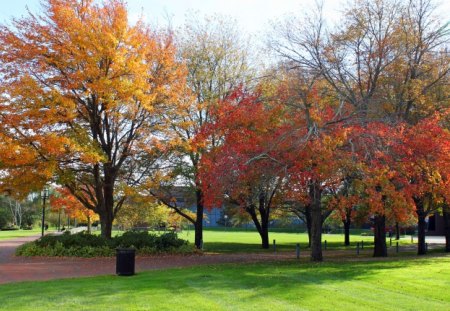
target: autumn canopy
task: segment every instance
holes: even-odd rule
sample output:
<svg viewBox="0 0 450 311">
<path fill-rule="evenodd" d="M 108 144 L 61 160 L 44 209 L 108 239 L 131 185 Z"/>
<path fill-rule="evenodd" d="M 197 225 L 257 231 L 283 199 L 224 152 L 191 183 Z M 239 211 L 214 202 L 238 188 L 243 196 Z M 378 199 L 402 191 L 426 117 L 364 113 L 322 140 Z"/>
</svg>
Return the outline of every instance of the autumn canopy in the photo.
<svg viewBox="0 0 450 311">
<path fill-rule="evenodd" d="M 375 243 L 374 256 L 386 256 L 386 227 L 417 222 L 419 241 L 418 254 L 426 253 L 425 239 L 426 219 L 434 213 L 442 213 L 450 224 L 450 127 L 448 27 L 435 17 L 431 1 L 361 0 L 349 6 L 340 27 L 327 29 L 320 10 L 304 17 L 287 18 L 274 26 L 266 41 L 273 60 L 270 65 L 252 66 L 249 47 L 237 29 L 218 19 L 203 21 L 194 19 L 183 29 L 154 29 L 142 21 L 129 22 L 125 1 L 49 0 L 44 2 L 42 13 L 29 15 L 0 26 L 0 192 L 19 197 L 51 183 L 60 187 L 58 204 L 74 206 L 87 217 L 99 216 L 103 236 L 111 237 L 112 225 L 122 208 L 136 202 L 163 204 L 195 226 L 195 245 L 201 248 L 204 208 L 226 207 L 247 215 L 260 234 L 262 248 L 269 248 L 269 224 L 276 215 L 293 215 L 305 221 L 310 239 L 312 261 L 322 261 L 322 226 L 329 216 L 342 222 L 346 235 L 345 245 L 349 245 L 349 228 L 354 223 L 368 223 L 373 227 Z M 181 188 L 194 207 L 189 211 L 178 205 L 174 195 Z M 447 232 L 447 248 L 450 252 L 450 236 Z"/>
</svg>

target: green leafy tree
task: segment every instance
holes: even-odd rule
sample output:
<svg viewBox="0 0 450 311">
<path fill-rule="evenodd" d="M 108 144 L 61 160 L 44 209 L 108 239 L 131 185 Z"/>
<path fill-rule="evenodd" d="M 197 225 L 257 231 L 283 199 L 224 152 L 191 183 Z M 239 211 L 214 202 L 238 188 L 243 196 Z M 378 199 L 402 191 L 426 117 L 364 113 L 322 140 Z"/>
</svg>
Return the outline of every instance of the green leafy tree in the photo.
<svg viewBox="0 0 450 311">
<path fill-rule="evenodd" d="M 187 82 L 188 90 L 184 99 L 183 107 L 176 115 L 166 114 L 170 130 L 169 134 L 173 148 L 169 148 L 167 159 L 170 167 L 166 172 L 166 176 L 160 184 L 159 188 L 152 191 L 153 195 L 193 224 L 195 228 L 195 244 L 199 249 L 203 236 L 204 196 L 198 176 L 199 163 L 205 151 L 217 144 L 218 137 L 213 137 L 203 148 L 194 147 L 193 141 L 204 124 L 213 121 L 213 110 L 219 105 L 221 101 L 240 85 L 248 85 L 253 75 L 250 64 L 249 45 L 240 33 L 236 24 L 227 17 L 218 15 L 198 19 L 194 14 L 188 20 L 185 26 L 179 30 L 177 42 L 179 47 L 179 56 L 187 65 Z M 184 195 L 192 199 L 195 207 L 195 217 L 179 207 L 173 199 L 176 188 L 181 185 L 189 190 L 190 194 Z"/>
</svg>

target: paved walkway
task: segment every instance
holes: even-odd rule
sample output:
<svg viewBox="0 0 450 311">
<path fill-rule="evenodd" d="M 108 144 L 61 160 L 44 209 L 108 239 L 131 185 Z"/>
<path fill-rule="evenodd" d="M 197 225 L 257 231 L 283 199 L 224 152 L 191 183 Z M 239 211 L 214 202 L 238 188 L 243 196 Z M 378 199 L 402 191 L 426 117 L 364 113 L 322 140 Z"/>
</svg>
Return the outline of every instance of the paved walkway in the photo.
<svg viewBox="0 0 450 311">
<path fill-rule="evenodd" d="M 28 237 L 5 241 L 0 241 L 0 284 L 24 281 L 31 281 L 70 278 L 87 276 L 106 275 L 115 275 L 115 258 L 74 258 L 68 257 L 64 258 L 54 257 L 18 257 L 14 256 L 15 248 L 26 242 L 31 241 L 38 237 Z M 276 255 L 270 254 L 217 254 L 195 255 L 174 255 L 140 256 L 136 256 L 136 271 L 137 273 L 147 270 L 152 270 L 176 267 L 184 267 L 198 265 L 225 263 L 236 263 L 249 262 L 270 261 L 290 258 L 294 258 L 294 254 L 281 253 Z"/>
<path fill-rule="evenodd" d="M 17 247 L 24 243 L 32 241 L 40 237 L 40 235 L 35 235 L 37 236 L 33 236 L 16 238 L 9 240 L 0 240 L 0 266 L 5 263 L 11 262 L 11 261 L 16 258 L 20 258 L 14 256 L 15 250 Z M 2 281 L 1 274 L 3 270 L 4 269 L 0 268 L 0 282 Z"/>
<path fill-rule="evenodd" d="M 446 243 L 445 236 L 426 236 L 426 242 L 432 244 L 444 244 Z M 417 237 L 416 240 L 417 242 Z"/>
<path fill-rule="evenodd" d="M 68 257 L 64 258 L 54 257 L 18 257 L 14 256 L 15 250 L 18 246 L 24 243 L 39 238 L 35 236 L 0 241 L 0 284 L 25 281 L 32 281 L 71 278 L 87 276 L 108 275 L 115 275 L 115 258 L 74 258 Z M 136 261 L 136 272 L 177 267 L 226 263 L 258 262 L 267 261 L 295 259 L 295 254 L 294 252 L 268 253 L 217 254 L 191 255 L 169 255 L 147 256 L 137 256 Z M 338 256 L 340 259 L 357 257 L 353 251 L 343 250 L 330 250 L 324 251 L 324 255 L 328 258 Z M 365 249 L 360 251 L 359 258 L 364 257 L 370 258 L 372 253 L 372 249 Z M 309 252 L 302 250 L 301 256 L 303 258 L 309 257 Z M 394 252 L 396 248 L 392 247 L 388 252 Z"/>
</svg>

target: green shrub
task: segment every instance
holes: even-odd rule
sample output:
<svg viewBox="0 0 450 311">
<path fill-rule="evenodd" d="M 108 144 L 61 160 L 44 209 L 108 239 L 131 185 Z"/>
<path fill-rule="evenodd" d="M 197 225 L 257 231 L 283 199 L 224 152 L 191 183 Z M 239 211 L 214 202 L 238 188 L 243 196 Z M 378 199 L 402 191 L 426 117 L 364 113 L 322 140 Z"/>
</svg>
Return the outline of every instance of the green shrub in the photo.
<svg viewBox="0 0 450 311">
<path fill-rule="evenodd" d="M 146 248 L 153 249 L 158 252 L 164 251 L 170 249 L 181 247 L 183 245 L 187 244 L 187 241 L 178 238 L 177 234 L 172 232 L 163 234 L 159 236 L 158 235 L 150 234 L 145 231 L 128 231 L 121 236 L 114 238 L 113 241 L 115 247 L 124 247 L 128 248 L 130 247 L 138 249 Z"/>
<path fill-rule="evenodd" d="M 158 237 L 156 241 L 156 248 L 159 250 L 171 249 L 178 248 L 188 243 L 186 241 L 178 238 L 176 233 L 174 232 L 169 232 L 171 233 L 166 233 Z"/>
<path fill-rule="evenodd" d="M 4 227 L 0 230 L 5 231 L 13 231 L 21 229 L 19 227 L 14 225 L 11 225 L 9 226 Z"/>
<path fill-rule="evenodd" d="M 194 248 L 188 244 L 186 240 L 179 239 L 176 233 L 167 233 L 159 236 L 150 234 L 147 232 L 137 232 L 131 231 L 125 233 L 121 236 L 108 240 L 100 236 L 93 235 L 83 232 L 75 234 L 68 232 L 58 236 L 47 235 L 35 241 L 24 244 L 16 250 L 16 255 L 21 256 L 57 256 L 80 257 L 94 257 L 113 256 L 117 247 L 135 248 L 138 254 L 180 253 L 190 253 L 194 252 Z"/>
<path fill-rule="evenodd" d="M 97 247 L 87 246 L 73 246 L 68 248 L 64 247 L 62 243 L 57 242 L 52 246 L 38 246 L 37 243 L 31 242 L 20 246 L 16 251 L 16 255 L 21 256 L 38 256 L 61 257 L 98 257 L 111 256 L 115 253 L 114 250 L 106 246 Z"/>
<path fill-rule="evenodd" d="M 61 235 L 47 235 L 43 237 L 36 241 L 37 245 L 41 247 L 54 247 L 57 242 L 61 243 L 64 248 L 76 247 L 87 246 L 92 247 L 96 247 L 109 246 L 110 242 L 106 239 L 100 236 L 90 234 L 83 232 L 71 234 L 68 230 Z"/>
<path fill-rule="evenodd" d="M 149 233 L 146 231 L 127 231 L 123 235 L 113 238 L 114 246 L 116 247 L 133 248 L 140 249 L 146 247 L 154 247 L 158 238 L 156 235 L 147 234 Z"/>
</svg>

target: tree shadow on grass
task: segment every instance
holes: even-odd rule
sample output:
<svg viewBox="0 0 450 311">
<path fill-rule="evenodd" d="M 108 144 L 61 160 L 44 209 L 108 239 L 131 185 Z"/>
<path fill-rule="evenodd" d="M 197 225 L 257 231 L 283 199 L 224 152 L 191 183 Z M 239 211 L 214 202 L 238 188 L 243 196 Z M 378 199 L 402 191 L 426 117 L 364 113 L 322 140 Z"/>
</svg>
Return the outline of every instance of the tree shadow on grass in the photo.
<svg viewBox="0 0 450 311">
<path fill-rule="evenodd" d="M 204 251 L 208 252 L 231 253 L 251 253 L 255 252 L 260 253 L 274 253 L 274 248 L 273 243 L 270 244 L 268 249 L 263 249 L 261 244 L 255 243 L 226 242 L 225 242 L 204 242 Z M 356 242 L 352 243 L 350 246 L 346 246 L 339 242 L 328 242 L 325 250 L 325 244 L 321 244 L 324 251 L 329 250 L 346 250 L 356 249 Z M 275 247 L 276 251 L 283 251 L 285 252 L 290 251 L 295 253 L 296 249 L 296 243 L 292 242 L 284 242 L 282 243 L 277 243 Z M 309 250 L 308 243 L 306 242 L 299 242 L 300 250 Z M 365 241 L 363 247 L 367 249 L 369 248 L 373 248 L 373 242 L 369 242 Z M 361 242 L 359 246 L 361 249 Z"/>
<path fill-rule="evenodd" d="M 381 261 L 365 260 L 354 262 L 333 262 L 317 263 L 290 261 L 249 264 L 231 264 L 211 265 L 146 272 L 130 277 L 105 276 L 90 278 L 71 279 L 43 282 L 27 282 L 0 286 L 0 299 L 4 302 L 1 307 L 12 310 L 46 310 L 76 308 L 90 310 L 156 309 L 162 306 L 178 309 L 189 309 L 205 303 L 213 304 L 218 301 L 239 307 L 238 297 L 247 301 L 249 306 L 261 300 L 268 299 L 284 301 L 288 304 L 297 304 L 295 297 L 303 299 L 317 299 L 318 295 L 326 296 L 335 290 L 336 297 L 345 296 L 341 288 L 348 286 L 351 297 L 347 300 L 357 303 L 358 299 L 365 299 L 375 304 L 371 307 L 376 308 L 378 302 L 372 300 L 379 296 L 380 303 L 391 294 L 390 284 L 397 282 L 415 282 L 414 275 L 436 268 L 436 263 L 443 262 L 447 268 L 445 273 L 449 274 L 450 256 L 435 258 L 407 258 Z M 423 297 L 437 304 L 429 294 L 417 292 L 417 299 Z M 392 280 L 385 279 L 392 274 Z M 406 296 L 400 291 L 399 296 Z M 401 270 L 405 275 L 397 273 Z M 413 275 L 407 275 L 409 270 Z M 350 291 L 357 291 L 356 295 Z"/>
<path fill-rule="evenodd" d="M 204 243 L 204 251 L 207 252 L 232 253 L 273 253 L 274 249 L 273 244 L 270 244 L 268 249 L 263 249 L 261 244 L 255 243 L 250 243 L 228 242 L 210 242 L 208 243 Z M 281 244 L 276 244 L 276 251 L 290 251 L 295 252 L 296 248 L 296 243 L 285 243 Z M 307 249 L 308 245 L 307 243 L 300 243 L 300 249 Z"/>
</svg>

